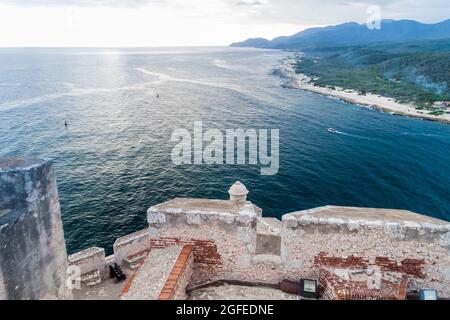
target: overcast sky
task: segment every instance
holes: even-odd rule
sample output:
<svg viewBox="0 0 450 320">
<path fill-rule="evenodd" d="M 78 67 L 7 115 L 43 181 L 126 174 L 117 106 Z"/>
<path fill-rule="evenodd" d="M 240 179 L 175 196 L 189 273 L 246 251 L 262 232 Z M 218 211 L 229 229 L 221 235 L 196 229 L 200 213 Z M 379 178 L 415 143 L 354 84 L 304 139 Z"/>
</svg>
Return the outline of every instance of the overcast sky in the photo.
<svg viewBox="0 0 450 320">
<path fill-rule="evenodd" d="M 438 22 L 450 18 L 450 0 L 361 0 L 357 1 L 349 0 L 0 0 L 0 46 L 148 46 L 225 45 L 251 37 L 264 37 L 269 39 L 281 35 L 290 35 L 308 27 L 335 24 L 350 21 L 365 23 L 369 15 L 366 10 L 372 5 L 378 5 L 381 10 L 381 17 L 392 19 L 412 19 L 428 23 Z"/>
</svg>

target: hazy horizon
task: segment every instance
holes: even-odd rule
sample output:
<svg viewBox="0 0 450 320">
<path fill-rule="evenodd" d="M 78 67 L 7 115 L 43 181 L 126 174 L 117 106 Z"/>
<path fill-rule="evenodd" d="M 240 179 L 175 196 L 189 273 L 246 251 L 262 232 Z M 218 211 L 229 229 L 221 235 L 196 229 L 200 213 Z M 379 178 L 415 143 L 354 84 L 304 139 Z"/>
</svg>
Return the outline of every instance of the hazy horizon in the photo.
<svg viewBox="0 0 450 320">
<path fill-rule="evenodd" d="M 226 46 L 234 42 L 256 37 L 271 39 L 281 35 L 291 35 L 307 28 L 351 22 L 365 23 L 372 14 L 373 5 L 378 6 L 380 19 L 400 20 L 405 19 L 414 20 L 424 23 L 434 23 L 446 20 L 450 17 L 450 7 L 445 0 L 420 1 L 404 0 L 385 1 L 350 0 L 345 2 L 328 0 L 317 3 L 311 0 L 196 0 L 189 3 L 179 0 L 65 0 L 0 0 L 0 47 L 80 47 L 91 48 L 200 47 L 217 47 Z"/>
</svg>

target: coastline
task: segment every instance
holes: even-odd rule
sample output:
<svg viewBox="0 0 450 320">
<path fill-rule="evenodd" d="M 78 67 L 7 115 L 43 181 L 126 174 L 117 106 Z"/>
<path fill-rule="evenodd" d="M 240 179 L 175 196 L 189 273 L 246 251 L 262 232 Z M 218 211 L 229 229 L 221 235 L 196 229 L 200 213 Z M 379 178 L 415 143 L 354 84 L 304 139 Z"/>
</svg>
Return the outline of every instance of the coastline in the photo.
<svg viewBox="0 0 450 320">
<path fill-rule="evenodd" d="M 417 110 L 413 104 L 399 103 L 392 98 L 386 97 L 371 93 L 363 95 L 355 90 L 347 89 L 334 89 L 318 86 L 313 83 L 311 78 L 303 74 L 297 74 L 294 67 L 295 59 L 291 58 L 284 59 L 280 66 L 273 73 L 288 81 L 281 86 L 291 89 L 298 89 L 316 93 L 326 96 L 333 97 L 349 103 L 366 107 L 394 115 L 398 115 L 450 124 L 450 114 L 446 114 L 439 116 L 428 114 L 426 110 Z"/>
</svg>

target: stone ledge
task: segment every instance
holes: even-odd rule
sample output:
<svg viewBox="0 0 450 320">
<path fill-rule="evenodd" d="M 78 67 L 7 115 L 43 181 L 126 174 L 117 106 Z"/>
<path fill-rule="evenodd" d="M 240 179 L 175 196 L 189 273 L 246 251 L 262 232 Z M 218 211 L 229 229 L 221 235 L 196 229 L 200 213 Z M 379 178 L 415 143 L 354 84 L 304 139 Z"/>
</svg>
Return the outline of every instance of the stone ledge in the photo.
<svg viewBox="0 0 450 320">
<path fill-rule="evenodd" d="M 326 225 L 346 228 L 349 232 L 357 231 L 363 227 L 382 229 L 387 233 L 395 237 L 400 237 L 408 230 L 425 233 L 446 234 L 450 231 L 450 223 L 445 221 L 404 210 L 384 209 L 362 208 L 344 207 L 326 206 L 313 209 L 286 214 L 282 217 L 283 227 L 293 229 L 316 225 Z M 446 238 L 443 238 L 444 243 Z"/>
<path fill-rule="evenodd" d="M 98 270 L 102 276 L 106 276 L 106 261 L 105 250 L 102 248 L 92 247 L 71 255 L 68 258 L 69 265 L 76 266 L 80 268 L 81 274 L 86 274 Z"/>
<path fill-rule="evenodd" d="M 121 246 L 126 245 L 140 239 L 145 238 L 148 236 L 148 229 L 144 229 L 139 231 L 138 231 L 121 237 L 116 239 L 115 243 L 114 241 L 114 246 Z"/>
<path fill-rule="evenodd" d="M 12 157 L 0 157 L 0 173 L 26 172 L 44 165 L 52 165 L 52 161 L 49 159 L 33 157 L 32 158 Z"/>
<path fill-rule="evenodd" d="M 243 226 L 256 226 L 256 219 L 260 213 L 254 205 L 250 202 L 240 202 L 225 200 L 194 199 L 190 198 L 176 198 L 167 202 L 150 207 L 147 212 L 147 219 L 150 226 L 155 227 L 169 223 L 182 223 L 194 226 L 205 223 L 218 222 L 225 224 L 235 224 Z"/>
<path fill-rule="evenodd" d="M 105 251 L 103 248 L 96 247 L 93 247 L 86 249 L 76 253 L 68 256 L 68 260 L 70 264 L 76 264 L 76 263 L 81 261 L 103 253 L 104 255 Z"/>
</svg>

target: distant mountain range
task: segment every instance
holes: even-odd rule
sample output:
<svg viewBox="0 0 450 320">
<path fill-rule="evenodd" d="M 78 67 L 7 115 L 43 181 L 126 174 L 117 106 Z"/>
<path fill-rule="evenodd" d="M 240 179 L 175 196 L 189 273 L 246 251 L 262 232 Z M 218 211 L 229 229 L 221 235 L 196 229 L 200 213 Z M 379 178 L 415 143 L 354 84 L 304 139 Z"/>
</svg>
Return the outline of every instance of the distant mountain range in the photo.
<svg viewBox="0 0 450 320">
<path fill-rule="evenodd" d="M 291 36 L 286 36 L 278 37 L 270 41 L 263 38 L 253 38 L 240 42 L 231 44 L 232 47 L 249 47 L 264 48 L 287 49 L 300 49 L 309 47 L 340 46 L 372 44 L 376 42 L 399 42 L 419 40 L 433 40 L 450 38 L 450 19 L 434 24 L 425 24 L 411 20 L 381 20 L 381 29 L 370 29 L 364 24 L 360 24 L 352 22 L 339 25 L 307 29 Z"/>
</svg>

